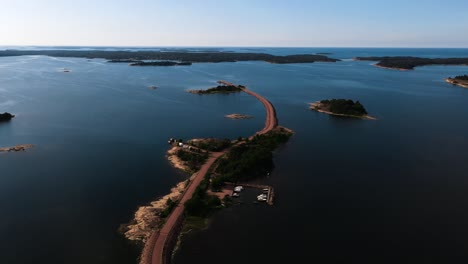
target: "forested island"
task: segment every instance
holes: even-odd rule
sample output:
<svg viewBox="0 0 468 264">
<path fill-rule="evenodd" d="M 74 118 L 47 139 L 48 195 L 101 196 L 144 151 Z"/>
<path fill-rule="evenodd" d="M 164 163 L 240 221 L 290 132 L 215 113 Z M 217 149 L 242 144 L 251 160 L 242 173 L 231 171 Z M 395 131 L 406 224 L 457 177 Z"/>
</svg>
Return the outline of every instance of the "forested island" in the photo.
<svg viewBox="0 0 468 264">
<path fill-rule="evenodd" d="M 468 65 L 468 58 L 423 58 L 407 56 L 405 57 L 401 56 L 391 57 L 386 56 L 384 57 L 357 57 L 353 59 L 363 61 L 379 61 L 374 65 L 383 68 L 397 69 L 404 70 L 413 70 L 415 67 L 431 65 Z"/>
<path fill-rule="evenodd" d="M 450 78 L 450 77 L 446 79 L 446 82 L 465 88 L 468 88 L 468 75 L 460 75 L 462 76 L 457 76 L 453 78 Z"/>
<path fill-rule="evenodd" d="M 375 118 L 368 116 L 367 110 L 364 107 L 359 101 L 355 101 L 347 99 L 333 99 L 329 100 L 324 100 L 313 103 L 310 104 L 310 109 L 327 114 L 348 117 L 353 117 L 369 119 L 375 119 Z"/>
<path fill-rule="evenodd" d="M 185 62 L 167 61 L 147 61 L 149 62 L 141 61 L 137 61 L 139 62 L 135 62 L 128 64 L 131 66 L 189 66 L 193 64 L 190 62 Z"/>
<path fill-rule="evenodd" d="M 226 85 L 222 84 L 224 85 L 219 85 L 215 87 L 204 90 L 188 90 L 188 92 L 201 95 L 207 94 L 224 93 L 232 93 L 241 92 L 245 87 L 246 86 L 238 85 Z"/>
<path fill-rule="evenodd" d="M 248 53 L 226 52 L 179 52 L 173 51 L 169 52 L 153 51 L 115 51 L 93 50 L 10 50 L 0 50 L 0 57 L 9 56 L 38 55 L 57 57 L 61 57 L 96 58 L 103 58 L 115 63 L 122 62 L 135 63 L 146 60 L 159 60 L 176 61 L 197 63 L 206 62 L 218 63 L 219 62 L 254 61 L 263 61 L 271 63 L 285 64 L 290 63 L 336 62 L 340 60 L 331 58 L 326 56 L 313 54 L 304 54 L 279 56 L 263 53 Z"/>
<path fill-rule="evenodd" d="M 9 121 L 15 116 L 10 113 L 6 112 L 2 113 L 4 114 L 0 114 L 0 122 L 4 122 Z"/>
</svg>

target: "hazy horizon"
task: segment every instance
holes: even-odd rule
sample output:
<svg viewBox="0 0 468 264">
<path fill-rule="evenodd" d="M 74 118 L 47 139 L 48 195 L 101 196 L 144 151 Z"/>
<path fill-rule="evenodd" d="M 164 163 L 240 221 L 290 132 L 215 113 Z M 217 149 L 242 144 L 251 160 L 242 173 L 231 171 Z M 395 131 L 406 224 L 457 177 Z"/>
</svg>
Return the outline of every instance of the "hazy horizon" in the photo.
<svg viewBox="0 0 468 264">
<path fill-rule="evenodd" d="M 202 1 L 186 0 L 174 2 L 140 0 L 130 1 L 111 1 L 107 0 L 96 2 L 85 0 L 73 1 L 45 0 L 31 1 L 26 0 L 20 1 L 0 0 L 1 7 L 0 18 L 0 25 L 0 46 L 67 46 L 144 47 L 320 47 L 355 48 L 468 48 L 468 36 L 459 32 L 468 32 L 468 17 L 464 14 L 468 7 L 468 2 L 459 0 L 440 1 L 440 0 L 406 2 L 402 0 L 397 0 L 392 2 L 363 0 L 351 3 L 337 0 L 328 1 L 322 0 L 315 1 L 295 0 L 286 2 L 277 0 L 237 1 Z"/>
</svg>

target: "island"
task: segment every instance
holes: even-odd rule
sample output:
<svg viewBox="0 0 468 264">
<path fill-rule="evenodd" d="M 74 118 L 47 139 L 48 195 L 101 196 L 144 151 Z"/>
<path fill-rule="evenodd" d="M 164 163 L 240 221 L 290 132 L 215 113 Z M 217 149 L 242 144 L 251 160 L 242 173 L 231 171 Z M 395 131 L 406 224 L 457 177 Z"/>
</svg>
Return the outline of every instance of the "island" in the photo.
<svg viewBox="0 0 468 264">
<path fill-rule="evenodd" d="M 31 148 L 35 146 L 31 144 L 21 144 L 23 145 L 18 145 L 10 147 L 4 147 L 0 148 L 0 152 L 13 152 L 26 151 L 26 150 Z"/>
<path fill-rule="evenodd" d="M 193 64 L 190 62 L 186 62 L 168 61 L 147 61 L 149 62 L 141 61 L 137 61 L 139 62 L 135 62 L 128 64 L 131 66 L 189 66 Z"/>
<path fill-rule="evenodd" d="M 0 114 L 0 122 L 4 122 L 9 121 L 14 117 L 16 117 L 10 113 L 6 112 L 2 113 L 4 114 Z"/>
<path fill-rule="evenodd" d="M 170 51 L 153 51 L 149 50 L 131 51 L 116 51 L 94 50 L 20 50 L 9 49 L 0 51 L 0 57 L 11 56 L 20 56 L 39 55 L 55 57 L 73 57 L 90 59 L 95 58 L 102 58 L 115 63 L 127 62 L 128 63 L 138 63 L 149 60 L 175 61 L 197 63 L 203 63 L 208 62 L 213 63 L 247 61 L 261 61 L 280 64 L 299 63 L 330 62 L 336 62 L 340 60 L 317 54 L 301 54 L 281 56 L 263 53 L 248 53 L 215 51 L 211 52 L 192 52 Z"/>
<path fill-rule="evenodd" d="M 234 119 L 249 119 L 253 118 L 253 116 L 241 114 L 235 113 L 234 114 L 230 114 L 224 116 L 227 118 Z"/>
<path fill-rule="evenodd" d="M 460 75 L 462 76 L 457 76 L 453 78 L 448 77 L 450 78 L 445 79 L 445 81 L 454 85 L 459 86 L 464 88 L 468 88 L 468 75 Z"/>
<path fill-rule="evenodd" d="M 337 116 L 359 118 L 366 119 L 375 120 L 375 118 L 368 115 L 367 111 L 364 107 L 359 101 L 355 101 L 347 99 L 332 99 L 330 100 L 324 100 L 318 101 L 314 103 L 310 103 L 310 109 L 314 110 L 319 112 Z"/>
<path fill-rule="evenodd" d="M 235 93 L 240 92 L 246 87 L 242 85 L 224 84 L 217 85 L 218 86 L 204 90 L 188 90 L 189 93 L 198 94 L 200 95 L 211 94 L 221 93 L 225 94 L 230 93 Z"/>
<path fill-rule="evenodd" d="M 431 65 L 468 65 L 468 58 L 423 58 L 407 56 L 398 56 L 392 57 L 387 56 L 383 57 L 357 57 L 353 60 L 364 61 L 378 61 L 375 66 L 383 68 L 403 70 L 413 70 L 415 67 Z"/>
</svg>

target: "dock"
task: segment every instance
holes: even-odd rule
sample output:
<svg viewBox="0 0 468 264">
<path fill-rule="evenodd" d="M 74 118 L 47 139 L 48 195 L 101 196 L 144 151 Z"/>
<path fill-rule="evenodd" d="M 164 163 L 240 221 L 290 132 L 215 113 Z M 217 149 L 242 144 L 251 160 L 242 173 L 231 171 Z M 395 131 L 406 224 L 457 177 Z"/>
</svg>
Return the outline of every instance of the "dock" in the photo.
<svg viewBox="0 0 468 264">
<path fill-rule="evenodd" d="M 269 205 L 274 205 L 274 198 L 275 194 L 273 186 L 256 184 L 240 183 L 236 184 L 228 182 L 224 183 L 227 185 L 241 186 L 258 189 L 262 190 L 264 189 L 268 189 L 267 194 L 267 199 L 266 203 Z"/>
</svg>

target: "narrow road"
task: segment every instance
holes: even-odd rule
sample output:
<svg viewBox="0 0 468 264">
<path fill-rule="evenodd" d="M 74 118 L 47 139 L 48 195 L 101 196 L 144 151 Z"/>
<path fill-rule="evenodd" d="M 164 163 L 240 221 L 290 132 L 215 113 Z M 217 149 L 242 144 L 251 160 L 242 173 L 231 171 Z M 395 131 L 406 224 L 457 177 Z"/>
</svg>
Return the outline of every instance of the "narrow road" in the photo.
<svg viewBox="0 0 468 264">
<path fill-rule="evenodd" d="M 164 254 L 168 254 L 166 247 L 171 234 L 179 221 L 183 215 L 185 202 L 191 198 L 197 187 L 204 178 L 210 168 L 217 159 L 230 150 L 228 149 L 222 152 L 214 152 L 207 161 L 196 174 L 196 175 L 186 190 L 178 204 L 178 205 L 172 212 L 161 230 L 155 232 L 152 236 L 155 239 L 149 239 L 145 246 L 144 252 L 148 252 L 147 254 L 143 254 L 140 263 L 143 264 L 161 264 L 165 263 Z M 256 93 L 246 89 L 241 89 L 246 93 L 255 97 L 263 104 L 266 110 L 266 116 L 265 127 L 254 135 L 259 135 L 264 134 L 275 128 L 279 124 L 276 116 L 276 112 L 273 105 L 267 99 Z"/>
</svg>

